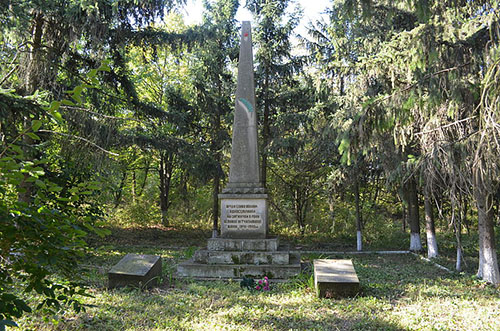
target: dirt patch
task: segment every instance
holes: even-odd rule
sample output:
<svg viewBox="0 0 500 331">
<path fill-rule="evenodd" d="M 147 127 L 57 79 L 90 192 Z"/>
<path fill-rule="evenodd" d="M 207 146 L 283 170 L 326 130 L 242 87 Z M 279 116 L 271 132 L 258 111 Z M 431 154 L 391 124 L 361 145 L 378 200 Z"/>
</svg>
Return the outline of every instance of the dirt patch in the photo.
<svg viewBox="0 0 500 331">
<path fill-rule="evenodd" d="M 120 228 L 116 227 L 109 227 L 111 234 L 103 238 L 94 235 L 90 235 L 87 241 L 91 247 L 97 247 L 103 245 L 120 245 L 169 246 L 183 246 L 181 247 L 206 245 L 206 240 L 211 235 L 210 231 L 198 229 L 183 229 L 172 227 L 165 227 L 157 224 L 157 226 Z"/>
</svg>

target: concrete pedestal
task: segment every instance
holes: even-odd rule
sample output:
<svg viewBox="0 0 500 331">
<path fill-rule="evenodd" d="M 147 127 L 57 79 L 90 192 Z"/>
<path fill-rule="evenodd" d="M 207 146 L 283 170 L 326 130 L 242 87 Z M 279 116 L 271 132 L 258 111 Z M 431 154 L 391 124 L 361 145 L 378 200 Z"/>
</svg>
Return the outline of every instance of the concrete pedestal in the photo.
<svg viewBox="0 0 500 331">
<path fill-rule="evenodd" d="M 272 238 L 260 239 L 241 239 L 219 238 L 212 238 L 208 239 L 207 249 L 213 251 L 277 251 L 279 246 L 279 241 L 277 237 L 270 237 Z"/>
</svg>

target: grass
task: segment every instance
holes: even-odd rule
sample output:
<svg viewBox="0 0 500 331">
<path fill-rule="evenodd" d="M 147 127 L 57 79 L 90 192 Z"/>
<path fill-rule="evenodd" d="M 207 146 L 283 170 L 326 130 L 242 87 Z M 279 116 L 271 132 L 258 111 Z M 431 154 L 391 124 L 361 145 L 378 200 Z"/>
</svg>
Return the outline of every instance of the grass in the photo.
<svg viewBox="0 0 500 331">
<path fill-rule="evenodd" d="M 500 296 L 498 290 L 477 280 L 468 274 L 449 274 L 411 254 L 393 255 L 357 255 L 321 256 L 335 258 L 352 258 L 361 283 L 361 292 L 357 297 L 334 300 L 317 298 L 313 289 L 310 269 L 286 283 L 271 283 L 271 292 L 259 292 L 242 289 L 237 281 L 207 281 L 179 280 L 172 278 L 177 264 L 192 253 L 195 246 L 203 246 L 206 239 L 194 237 L 188 240 L 189 235 L 181 233 L 156 234 L 151 237 L 145 237 L 141 244 L 138 236 L 127 239 L 131 232 L 117 233 L 105 240 L 95 240 L 80 271 L 76 272 L 89 287 L 93 298 L 82 298 L 87 306 L 86 312 L 61 311 L 57 316 L 40 311 L 27 315 L 18 322 L 21 330 L 500 330 Z M 144 291 L 134 288 L 111 290 L 106 289 L 108 271 L 125 253 L 143 253 L 160 255 L 163 259 L 163 278 L 160 287 Z M 310 254 L 302 257 L 306 264 L 319 256 Z M 165 245 L 157 246 L 159 237 Z M 175 244 L 182 244 L 180 248 L 174 248 Z"/>
</svg>

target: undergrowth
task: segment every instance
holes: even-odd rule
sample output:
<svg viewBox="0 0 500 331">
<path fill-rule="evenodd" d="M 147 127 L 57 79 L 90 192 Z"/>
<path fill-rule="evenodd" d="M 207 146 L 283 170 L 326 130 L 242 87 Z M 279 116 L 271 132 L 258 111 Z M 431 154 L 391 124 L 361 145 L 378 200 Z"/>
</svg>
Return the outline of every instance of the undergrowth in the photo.
<svg viewBox="0 0 500 331">
<path fill-rule="evenodd" d="M 385 255 L 378 254 L 360 255 L 341 255 L 311 254 L 303 256 L 304 271 L 284 284 L 271 281 L 270 291 L 252 291 L 241 288 L 238 281 L 196 281 L 175 278 L 176 264 L 192 255 L 194 249 L 189 246 L 181 249 L 150 246 L 118 245 L 107 244 L 89 250 L 86 261 L 78 272 L 89 287 L 93 298 L 83 298 L 87 308 L 85 312 L 60 311 L 56 316 L 39 311 L 34 314 L 26 316 L 19 322 L 22 330 L 495 330 L 500 329 L 500 302 L 498 290 L 468 275 L 454 274 L 441 270 L 411 254 Z M 339 257 L 352 259 L 360 281 L 361 291 L 355 298 L 333 299 L 317 299 L 310 265 L 314 258 L 335 258 Z M 143 253 L 160 255 L 163 259 L 163 274 L 160 286 L 150 290 L 131 288 L 107 290 L 107 270 L 126 253 Z"/>
</svg>

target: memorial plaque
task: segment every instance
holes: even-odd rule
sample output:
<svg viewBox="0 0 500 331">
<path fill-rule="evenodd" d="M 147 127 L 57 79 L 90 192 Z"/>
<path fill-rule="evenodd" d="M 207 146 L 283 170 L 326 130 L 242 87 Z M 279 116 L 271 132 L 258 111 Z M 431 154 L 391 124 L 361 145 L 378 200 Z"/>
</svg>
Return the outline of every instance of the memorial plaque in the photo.
<svg viewBox="0 0 500 331">
<path fill-rule="evenodd" d="M 266 199 L 221 199 L 221 234 L 223 238 L 265 238 L 267 233 L 267 203 Z"/>
</svg>

